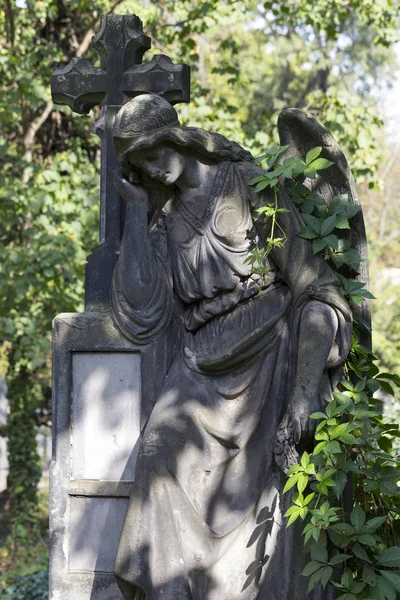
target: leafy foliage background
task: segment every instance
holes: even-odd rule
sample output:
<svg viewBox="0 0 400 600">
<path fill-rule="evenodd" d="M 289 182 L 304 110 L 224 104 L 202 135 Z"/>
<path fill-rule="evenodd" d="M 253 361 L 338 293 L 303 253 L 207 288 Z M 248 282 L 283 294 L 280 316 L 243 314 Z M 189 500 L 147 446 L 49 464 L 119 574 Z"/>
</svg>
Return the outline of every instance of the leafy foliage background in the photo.
<svg viewBox="0 0 400 600">
<path fill-rule="evenodd" d="M 393 267 L 400 252 L 398 187 L 394 143 L 387 143 L 376 93 L 390 82 L 397 64 L 393 44 L 398 38 L 399 5 L 393 1 L 347 0 L 263 2 L 251 0 L 143 0 L 28 0 L 23 8 L 10 0 L 5 0 L 0 10 L 0 161 L 1 171 L 0 208 L 0 366 L 9 386 L 10 418 L 5 433 L 9 439 L 10 481 L 12 531 L 1 557 L 5 581 L 9 581 L 10 563 L 33 564 L 41 562 L 42 530 L 37 492 L 42 469 L 36 452 L 34 410 L 46 406 L 51 378 L 51 320 L 57 313 L 83 310 L 84 259 L 97 241 L 99 178 L 99 141 L 91 132 L 92 123 L 99 115 L 96 110 L 88 117 L 75 115 L 67 107 L 53 107 L 48 86 L 53 68 L 83 54 L 98 65 L 98 58 L 89 43 L 102 13 L 138 13 L 153 41 L 153 53 L 166 53 L 176 62 L 188 62 L 192 68 L 192 104 L 177 106 L 183 123 L 211 129 L 238 141 L 257 155 L 277 141 L 276 118 L 282 107 L 295 106 L 311 111 L 332 131 L 348 156 L 361 190 L 370 233 L 371 271 L 376 287 L 383 290 L 376 304 L 375 351 L 387 368 L 400 370 L 398 318 L 399 286 L 394 284 L 389 272 L 389 284 L 383 283 L 382 272 Z M 399 418 L 398 402 L 390 405 L 391 418 Z"/>
</svg>

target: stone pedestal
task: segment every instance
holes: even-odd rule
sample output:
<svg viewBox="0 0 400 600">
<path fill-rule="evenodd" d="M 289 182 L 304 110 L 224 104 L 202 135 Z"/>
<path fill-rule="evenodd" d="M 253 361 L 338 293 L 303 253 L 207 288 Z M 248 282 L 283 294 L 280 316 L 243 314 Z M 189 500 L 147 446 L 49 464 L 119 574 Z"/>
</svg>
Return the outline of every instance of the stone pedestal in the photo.
<svg viewBox="0 0 400 600">
<path fill-rule="evenodd" d="M 53 391 L 53 455 L 50 473 L 50 527 L 51 537 L 50 600 L 122 600 L 114 580 L 113 565 L 134 474 L 135 463 L 140 444 L 140 433 L 164 379 L 166 368 L 162 357 L 165 353 L 165 340 L 161 339 L 149 346 L 136 346 L 121 335 L 108 313 L 85 313 L 81 314 L 61 314 L 54 320 Z"/>
</svg>

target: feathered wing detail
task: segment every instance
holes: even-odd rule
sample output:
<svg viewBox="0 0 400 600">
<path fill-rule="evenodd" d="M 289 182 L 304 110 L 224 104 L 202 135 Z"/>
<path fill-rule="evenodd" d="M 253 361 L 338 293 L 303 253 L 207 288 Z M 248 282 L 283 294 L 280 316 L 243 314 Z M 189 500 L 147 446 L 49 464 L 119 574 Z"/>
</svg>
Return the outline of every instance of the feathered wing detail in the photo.
<svg viewBox="0 0 400 600">
<path fill-rule="evenodd" d="M 335 164 L 326 169 L 319 171 L 315 180 L 307 180 L 307 187 L 317 194 L 324 198 L 327 205 L 338 195 L 347 193 L 350 203 L 360 205 L 353 175 L 343 152 L 331 133 L 314 117 L 305 111 L 294 108 L 289 108 L 282 111 L 278 120 L 278 127 L 281 145 L 289 145 L 285 153 L 281 155 L 281 161 L 289 157 L 296 156 L 304 160 L 308 151 L 318 146 L 322 147 L 321 157 L 331 161 Z M 369 280 L 367 254 L 367 245 L 364 221 L 361 209 L 350 221 L 350 230 L 341 230 L 340 237 L 348 240 L 353 248 L 358 251 L 362 259 L 359 269 L 355 271 L 351 267 L 345 266 L 337 270 L 345 276 L 355 278 L 364 283 L 368 288 Z M 365 325 L 361 329 L 361 343 L 369 349 L 371 348 L 371 334 L 370 329 L 371 321 L 369 301 L 364 299 L 361 307 L 353 305 L 353 312 L 356 318 L 361 318 Z"/>
</svg>

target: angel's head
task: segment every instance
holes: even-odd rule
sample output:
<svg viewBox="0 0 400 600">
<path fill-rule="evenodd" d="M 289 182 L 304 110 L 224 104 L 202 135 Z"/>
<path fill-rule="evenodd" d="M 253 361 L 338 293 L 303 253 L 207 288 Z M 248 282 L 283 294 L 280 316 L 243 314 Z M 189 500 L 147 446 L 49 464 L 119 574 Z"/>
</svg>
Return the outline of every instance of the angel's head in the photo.
<svg viewBox="0 0 400 600">
<path fill-rule="evenodd" d="M 234 142 L 230 141 L 221 135 L 198 128 L 186 127 L 180 125 L 177 113 L 173 106 L 162 97 L 156 94 L 143 94 L 132 99 L 121 108 L 116 117 L 113 129 L 114 142 L 119 155 L 119 161 L 122 168 L 140 168 L 152 178 L 162 180 L 162 169 L 160 165 L 167 161 L 174 170 L 181 168 L 186 156 L 191 153 L 198 154 L 217 162 L 225 160 L 240 161 L 253 159 L 251 154 Z M 150 165 L 151 162 L 157 163 L 155 167 Z M 168 185 L 168 181 L 161 182 Z"/>
</svg>

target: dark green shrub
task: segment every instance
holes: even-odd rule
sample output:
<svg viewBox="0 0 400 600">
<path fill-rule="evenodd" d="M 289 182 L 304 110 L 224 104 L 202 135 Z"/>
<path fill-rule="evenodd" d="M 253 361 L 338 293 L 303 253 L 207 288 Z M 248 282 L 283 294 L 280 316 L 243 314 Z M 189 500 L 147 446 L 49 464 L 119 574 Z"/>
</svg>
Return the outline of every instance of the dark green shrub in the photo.
<svg viewBox="0 0 400 600">
<path fill-rule="evenodd" d="M 15 578 L 15 582 L 1 593 L 1 598 L 5 600 L 48 600 L 49 596 L 48 591 L 48 582 L 49 574 L 47 569 L 43 569 L 33 574 Z"/>
</svg>

